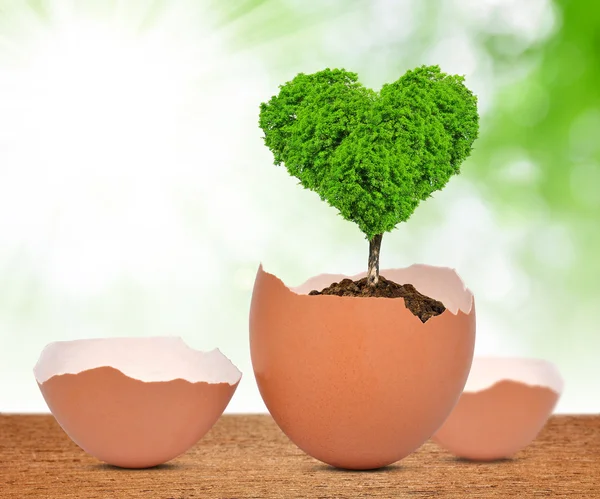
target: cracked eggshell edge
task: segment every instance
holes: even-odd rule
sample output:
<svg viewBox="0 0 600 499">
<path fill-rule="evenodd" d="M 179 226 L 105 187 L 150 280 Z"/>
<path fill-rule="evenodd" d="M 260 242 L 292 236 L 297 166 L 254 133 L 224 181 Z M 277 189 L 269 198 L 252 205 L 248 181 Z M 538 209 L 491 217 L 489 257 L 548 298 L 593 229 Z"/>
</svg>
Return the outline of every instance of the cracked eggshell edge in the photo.
<svg viewBox="0 0 600 499">
<path fill-rule="evenodd" d="M 475 356 L 473 360 L 469 377 L 462 393 L 476 393 L 487 390 L 504 381 L 516 382 L 527 386 L 547 388 L 553 391 L 560 396 L 564 390 L 564 381 L 557 367 L 552 363 L 546 360 L 534 358 L 502 357 Z"/>
<path fill-rule="evenodd" d="M 34 374 L 37 382 L 41 385 L 53 377 L 68 374 L 76 374 L 101 367 L 112 367 L 130 378 L 144 382 L 163 382 L 182 379 L 191 383 L 203 382 L 210 384 L 226 383 L 233 386 L 238 384 L 242 376 L 238 368 L 218 349 L 204 352 L 190 348 L 180 337 L 166 336 L 164 337 L 129 337 L 88 339 L 54 342 L 47 345 L 43 350 L 34 368 Z"/>
<path fill-rule="evenodd" d="M 472 292 L 465 284 L 454 268 L 442 267 L 420 264 L 414 264 L 408 267 L 392 269 L 383 269 L 379 271 L 381 275 L 399 284 L 410 283 L 421 293 L 442 302 L 448 311 L 457 316 L 459 310 L 468 316 L 474 305 L 474 296 Z M 323 274 L 312 277 L 298 286 L 285 286 L 291 291 L 297 294 L 306 295 L 313 289 L 322 289 L 345 278 L 356 280 L 366 277 L 367 273 L 363 272 L 351 276 L 340 274 Z M 340 297 L 334 296 L 333 298 L 346 300 L 354 297 Z M 265 272 L 263 264 L 261 264 L 259 270 Z"/>
</svg>

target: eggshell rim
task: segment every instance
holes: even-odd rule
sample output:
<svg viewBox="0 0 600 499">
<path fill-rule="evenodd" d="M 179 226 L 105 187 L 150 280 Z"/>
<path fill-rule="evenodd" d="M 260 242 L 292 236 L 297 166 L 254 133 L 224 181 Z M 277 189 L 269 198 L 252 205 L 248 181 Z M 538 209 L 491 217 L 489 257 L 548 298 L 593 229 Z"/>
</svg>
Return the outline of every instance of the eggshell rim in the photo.
<svg viewBox="0 0 600 499">
<path fill-rule="evenodd" d="M 434 320 L 438 317 L 440 317 L 447 313 L 457 316 L 459 312 L 468 315 L 472 313 L 474 306 L 474 295 L 471 290 L 467 287 L 462 279 L 455 269 L 450 267 L 428 265 L 426 264 L 413 264 L 407 267 L 402 267 L 391 269 L 381 269 L 379 274 L 384 275 L 386 271 L 407 270 L 416 267 L 440 270 L 449 270 L 455 275 L 462 286 L 461 292 L 467 294 L 470 299 L 470 304 L 468 310 L 464 310 L 458 306 L 456 313 L 447 307 L 445 311 L 438 316 L 435 316 L 428 320 Z M 279 282 L 292 293 L 298 296 L 305 296 L 311 299 L 317 298 L 321 298 L 341 300 L 355 300 L 356 297 L 342 297 L 335 295 L 319 295 L 315 296 L 297 292 L 297 290 L 313 278 L 312 277 L 297 286 L 289 286 L 281 279 L 277 276 L 264 270 L 264 264 L 260 263 L 258 273 L 262 272 L 271 276 Z M 366 276 L 366 272 L 363 272 L 350 276 L 343 274 L 333 274 L 327 273 L 321 274 L 318 276 L 330 276 L 334 279 L 332 283 L 341 277 L 356 280 Z M 360 300 L 369 300 L 390 299 L 385 297 L 361 297 Z M 404 300 L 397 300 L 402 307 L 406 308 Z M 423 324 L 419 318 L 413 315 L 414 319 Z"/>
<path fill-rule="evenodd" d="M 180 336 L 156 336 L 152 337 L 125 337 L 91 338 L 61 341 L 51 342 L 44 347 L 33 370 L 37 383 L 41 385 L 56 377 L 67 375 L 76 375 L 103 367 L 109 367 L 119 372 L 128 378 L 144 383 L 161 383 L 182 380 L 192 384 L 203 383 L 212 385 L 225 384 L 236 386 L 242 378 L 242 373 L 227 356 L 223 354 L 219 348 L 204 351 L 192 348 Z M 102 363 L 91 363 L 89 367 L 81 369 L 68 369 L 58 371 L 44 366 L 47 357 L 52 350 L 63 346 L 94 341 L 104 341 L 109 342 L 117 340 L 153 340 L 151 339 L 170 340 L 177 343 L 193 354 L 201 356 L 216 356 L 221 366 L 220 371 L 235 370 L 235 376 L 230 376 L 231 379 L 223 379 L 215 381 L 204 379 L 187 379 L 193 376 L 163 376 L 163 379 L 142 379 L 145 377 L 133 374 L 126 368 L 122 366 L 117 367 L 106 362 Z M 43 373 L 44 369 L 50 372 Z"/>
<path fill-rule="evenodd" d="M 548 389 L 560 396 L 564 390 L 564 381 L 556 365 L 547 360 L 533 357 L 513 357 L 491 356 L 476 356 L 473 360 L 469 377 L 467 380 L 463 393 L 467 393 L 474 394 L 489 390 L 501 383 L 506 381 L 534 388 L 539 387 Z M 519 375 L 502 374 L 491 377 L 484 382 L 473 381 L 473 374 L 476 374 L 477 364 L 481 361 L 487 361 L 498 362 L 518 362 L 524 364 L 536 364 L 538 368 L 543 369 L 547 375 L 541 377 L 547 378 L 547 380 L 543 380 L 538 376 L 531 375 L 527 376 Z"/>
<path fill-rule="evenodd" d="M 56 378 L 59 378 L 67 376 L 78 376 L 78 375 L 102 369 L 111 369 L 117 372 L 126 378 L 147 385 L 167 383 L 178 382 L 182 382 L 194 385 L 202 384 L 213 385 L 219 385 L 226 384 L 230 386 L 235 386 L 239 384 L 241 377 L 234 384 L 226 381 L 219 382 L 201 381 L 191 381 L 182 377 L 174 377 L 168 380 L 156 381 L 145 381 L 128 375 L 120 369 L 107 365 L 82 370 L 76 373 L 66 373 L 68 372 L 53 375 L 42 382 L 38 381 L 36 377 L 36 382 L 41 386 Z"/>
</svg>

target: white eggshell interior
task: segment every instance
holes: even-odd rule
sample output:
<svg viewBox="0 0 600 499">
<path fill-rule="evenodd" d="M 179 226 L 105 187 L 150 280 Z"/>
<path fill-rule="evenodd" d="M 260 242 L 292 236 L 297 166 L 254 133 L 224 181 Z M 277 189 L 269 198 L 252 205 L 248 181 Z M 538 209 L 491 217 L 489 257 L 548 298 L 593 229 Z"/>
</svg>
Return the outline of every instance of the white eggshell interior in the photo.
<svg viewBox="0 0 600 499">
<path fill-rule="evenodd" d="M 193 383 L 197 382 L 237 384 L 241 377 L 241 372 L 217 349 L 206 352 L 198 351 L 191 348 L 179 337 L 143 337 L 141 338 L 120 338 L 88 339 L 50 343 L 45 347 L 34 369 L 34 374 L 39 384 L 43 383 L 54 376 L 65 374 L 74 374 L 100 367 L 113 367 L 129 377 L 145 382 L 157 382 L 183 379 Z"/>
<path fill-rule="evenodd" d="M 550 362 L 545 360 L 528 358 L 474 357 L 470 373 L 465 387 L 464 392 L 477 392 L 487 389 L 499 382 L 507 380 L 517 382 L 531 386 L 539 386 L 548 388 L 560 395 L 564 388 L 564 381 L 556 366 Z"/>
<path fill-rule="evenodd" d="M 473 294 L 466 286 L 455 270 L 447 267 L 439 267 L 420 264 L 415 264 L 409 267 L 398 269 L 385 269 L 380 271 L 381 275 L 399 284 L 411 283 L 420 293 L 442 302 L 447 309 L 456 315 L 459 309 L 466 314 L 470 314 L 473 304 Z M 296 294 L 307 294 L 313 290 L 321 290 L 333 283 L 346 278 L 357 280 L 364 277 L 368 274 L 364 272 L 353 276 L 348 276 L 340 274 L 323 274 L 311 278 L 301 285 L 288 288 Z"/>
</svg>

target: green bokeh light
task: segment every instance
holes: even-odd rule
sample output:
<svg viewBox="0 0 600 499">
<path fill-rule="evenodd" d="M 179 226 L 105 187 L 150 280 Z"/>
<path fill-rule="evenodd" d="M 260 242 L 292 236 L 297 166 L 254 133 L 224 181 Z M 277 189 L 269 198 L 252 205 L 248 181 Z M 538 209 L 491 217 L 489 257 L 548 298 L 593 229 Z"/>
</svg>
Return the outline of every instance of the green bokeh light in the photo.
<svg viewBox="0 0 600 499">
<path fill-rule="evenodd" d="M 560 408 L 566 411 L 600 411 L 600 400 L 591 381 L 600 377 L 600 338 L 593 312 L 600 297 L 600 140 L 600 76 L 598 34 L 600 7 L 590 2 L 494 0 L 304 2 L 287 0 L 201 1 L 0 0 L 0 373 L 14 383 L 0 385 L 0 409 L 43 408 L 30 371 L 42 347 L 50 341 L 86 336 L 180 334 L 194 347 L 220 347 L 247 375 L 251 373 L 247 344 L 247 316 L 253 276 L 260 260 L 292 285 L 320 272 L 355 272 L 365 269 L 366 244 L 360 232 L 286 174 L 283 168 L 275 168 L 258 129 L 258 104 L 277 92 L 277 86 L 301 71 L 309 73 L 328 66 L 359 72 L 365 85 L 376 88 L 420 64 L 439 64 L 445 72 L 463 74 L 480 99 L 481 129 L 473 156 L 464 164 L 461 174 L 383 241 L 382 268 L 421 262 L 454 266 L 477 295 L 479 352 L 539 356 L 557 362 L 568 383 Z M 249 375 L 229 408 L 248 411 L 262 406 Z"/>
</svg>

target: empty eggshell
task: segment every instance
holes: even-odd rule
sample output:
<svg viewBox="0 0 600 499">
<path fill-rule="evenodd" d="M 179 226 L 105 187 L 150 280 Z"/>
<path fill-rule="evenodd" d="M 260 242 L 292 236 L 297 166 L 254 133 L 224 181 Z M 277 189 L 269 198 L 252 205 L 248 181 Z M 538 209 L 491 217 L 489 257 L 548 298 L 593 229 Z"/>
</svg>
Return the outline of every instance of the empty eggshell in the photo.
<svg viewBox="0 0 600 499">
<path fill-rule="evenodd" d="M 34 369 L 36 380 L 52 414 L 69 437 L 86 452 L 107 463 L 124 468 L 147 468 L 166 462 L 185 452 L 207 433 L 224 411 L 236 389 L 241 377 L 240 371 L 217 349 L 207 352 L 194 351 L 178 337 L 148 337 L 144 338 L 122 338 L 90 339 L 52 343 L 45 347 Z"/>
<path fill-rule="evenodd" d="M 473 355 L 475 335 L 475 312 L 473 296 L 453 269 L 414 264 L 406 269 L 382 270 L 380 274 L 398 283 L 411 283 L 422 293 L 442 301 L 447 307 L 446 311 L 424 323 L 407 309 L 402 299 L 325 296 L 307 296 L 312 289 L 320 289 L 345 277 L 338 275 L 319 276 L 296 288 L 288 288 L 281 280 L 259 268 L 253 294 L 250 317 L 250 340 L 253 368 L 263 400 L 277 424 L 292 441 L 309 455 L 336 467 L 352 469 L 373 469 L 398 461 L 418 448 L 438 429 L 453 408 L 466 382 Z"/>
<path fill-rule="evenodd" d="M 551 414 L 563 390 L 563 381 L 556 367 L 549 362 L 543 360 L 520 358 L 476 357 L 463 393 L 451 414 L 432 439 L 438 444 L 457 456 L 473 460 L 487 461 L 509 458 L 534 440 Z"/>
</svg>

